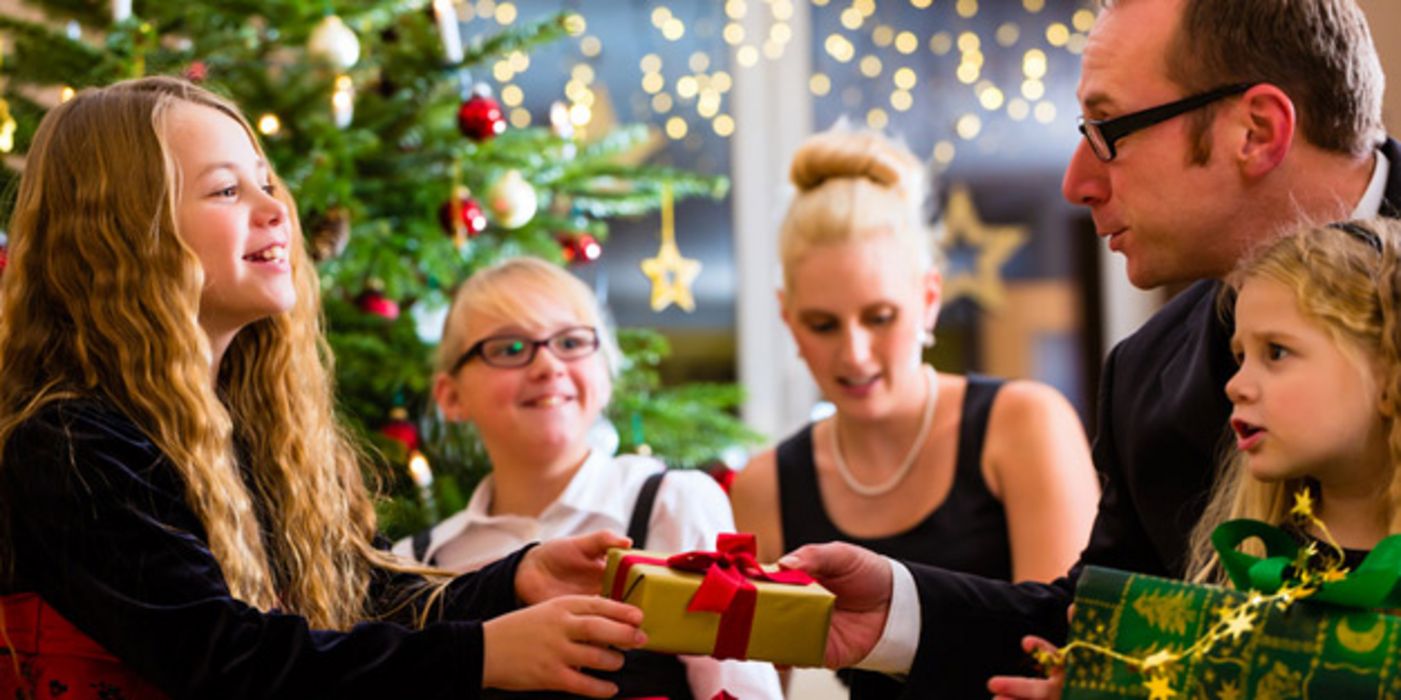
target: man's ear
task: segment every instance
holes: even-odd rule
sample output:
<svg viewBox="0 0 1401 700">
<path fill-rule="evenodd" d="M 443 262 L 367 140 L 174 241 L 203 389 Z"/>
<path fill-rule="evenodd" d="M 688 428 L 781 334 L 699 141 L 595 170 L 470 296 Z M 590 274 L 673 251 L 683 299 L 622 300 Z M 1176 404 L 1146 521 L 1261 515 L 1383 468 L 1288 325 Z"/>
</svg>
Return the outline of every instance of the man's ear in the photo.
<svg viewBox="0 0 1401 700">
<path fill-rule="evenodd" d="M 451 376 L 441 372 L 436 374 L 433 390 L 434 398 L 445 420 L 451 422 L 459 422 L 471 420 L 471 416 L 467 415 L 466 404 L 456 383 Z"/>
<path fill-rule="evenodd" d="M 1243 132 L 1236 155 L 1245 176 L 1254 180 L 1270 173 L 1282 163 L 1292 147 L 1297 126 L 1297 117 L 1293 101 L 1279 88 L 1270 84 L 1258 84 L 1243 94 L 1237 112 L 1240 126 Z"/>
</svg>

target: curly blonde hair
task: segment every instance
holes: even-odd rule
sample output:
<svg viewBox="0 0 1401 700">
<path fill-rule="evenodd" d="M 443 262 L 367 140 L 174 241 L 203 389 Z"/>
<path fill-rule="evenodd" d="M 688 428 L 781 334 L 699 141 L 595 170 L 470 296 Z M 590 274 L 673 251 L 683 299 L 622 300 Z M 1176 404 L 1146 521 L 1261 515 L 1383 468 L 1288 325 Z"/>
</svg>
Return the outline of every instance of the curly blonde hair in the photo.
<svg viewBox="0 0 1401 700">
<path fill-rule="evenodd" d="M 853 131 L 842 125 L 805 139 L 793 156 L 789 178 L 797 190 L 780 225 L 779 248 L 786 291 L 792 288 L 792 275 L 799 261 L 815 247 L 845 243 L 882 235 L 892 235 L 911 252 L 911 259 L 921 273 L 936 263 L 932 232 L 926 224 L 924 205 L 928 187 L 923 165 L 907 149 L 875 131 Z"/>
<path fill-rule="evenodd" d="M 1397 317 L 1401 294 L 1401 220 L 1375 219 L 1331 226 L 1307 226 L 1268 242 L 1246 258 L 1229 277 L 1229 291 L 1222 299 L 1223 310 L 1233 305 L 1235 291 L 1252 279 L 1274 280 L 1293 290 L 1295 301 L 1304 317 L 1319 324 L 1343 352 L 1353 354 L 1360 363 L 1377 357 L 1381 369 L 1376 379 L 1382 397 L 1379 407 L 1387 434 L 1393 476 L 1385 497 L 1388 532 L 1401 533 L 1401 449 L 1401 421 L 1395 420 L 1401 411 L 1401 320 Z M 1287 523 L 1294 493 L 1303 488 L 1313 489 L 1315 485 L 1307 478 L 1268 482 L 1250 477 L 1240 453 L 1231 447 L 1214 484 L 1210 501 L 1192 533 L 1188 574 L 1197 581 L 1226 582 L 1209 538 L 1217 525 L 1233 518 L 1251 518 L 1274 524 Z"/>
<path fill-rule="evenodd" d="M 187 103 L 216 109 L 241 124 L 261 156 L 262 150 L 246 119 L 225 99 L 182 80 L 152 76 L 85 91 L 46 114 L 31 145 L 10 225 L 11 256 L 0 295 L 0 448 L 19 424 L 53 401 L 97 396 L 130 418 L 167 457 L 184 481 L 187 501 L 200 520 L 233 595 L 263 610 L 277 607 L 302 615 L 319 628 L 344 629 L 367 617 L 366 596 L 373 567 L 395 563 L 372 546 L 376 525 L 373 505 L 362 478 L 359 453 L 334 417 L 330 354 L 322 336 L 317 275 L 304 248 L 294 202 L 274 174 L 272 183 L 291 216 L 291 266 L 297 297 L 294 309 L 253 323 L 238 333 L 223 357 L 215 386 L 210 386 L 210 344 L 197 322 L 203 276 L 197 256 L 182 242 L 173 214 L 181 184 L 164 140 L 164 123 L 173 105 Z M 268 536 L 263 536 L 253 503 L 266 503 Z M 251 478 L 240 476 L 240 457 Z"/>
</svg>

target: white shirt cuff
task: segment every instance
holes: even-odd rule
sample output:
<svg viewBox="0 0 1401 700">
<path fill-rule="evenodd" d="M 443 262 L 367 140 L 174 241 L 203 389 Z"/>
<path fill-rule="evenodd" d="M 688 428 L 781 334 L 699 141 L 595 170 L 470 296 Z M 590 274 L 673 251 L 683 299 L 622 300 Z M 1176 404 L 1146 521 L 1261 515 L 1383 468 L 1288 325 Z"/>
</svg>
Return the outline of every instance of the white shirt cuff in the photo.
<svg viewBox="0 0 1401 700">
<path fill-rule="evenodd" d="M 873 649 L 855 667 L 859 669 L 895 675 L 907 675 L 913 663 L 921 634 L 922 612 L 914 579 L 908 568 L 892 559 L 886 558 L 891 570 L 892 586 L 890 607 L 882 634 Z"/>
</svg>

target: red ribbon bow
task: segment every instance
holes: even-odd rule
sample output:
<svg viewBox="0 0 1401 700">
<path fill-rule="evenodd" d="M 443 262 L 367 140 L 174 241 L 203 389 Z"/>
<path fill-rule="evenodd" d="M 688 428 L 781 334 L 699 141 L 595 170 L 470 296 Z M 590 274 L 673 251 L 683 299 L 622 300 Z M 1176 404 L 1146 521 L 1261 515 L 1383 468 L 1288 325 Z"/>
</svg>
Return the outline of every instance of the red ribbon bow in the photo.
<svg viewBox="0 0 1401 700">
<path fill-rule="evenodd" d="M 613 598 L 620 600 L 628 569 L 635 564 L 663 564 L 674 569 L 704 574 L 704 579 L 688 604 L 687 612 L 717 612 L 721 617 L 712 656 L 721 659 L 743 659 L 747 657 L 747 650 L 757 599 L 757 589 L 752 581 L 756 580 L 791 585 L 807 585 L 814 580 L 803 572 L 794 570 L 771 572 L 765 571 L 755 559 L 756 547 L 754 535 L 747 533 L 717 535 L 717 552 L 695 551 L 678 554 L 662 560 L 634 556 L 624 557 L 615 576 Z"/>
</svg>

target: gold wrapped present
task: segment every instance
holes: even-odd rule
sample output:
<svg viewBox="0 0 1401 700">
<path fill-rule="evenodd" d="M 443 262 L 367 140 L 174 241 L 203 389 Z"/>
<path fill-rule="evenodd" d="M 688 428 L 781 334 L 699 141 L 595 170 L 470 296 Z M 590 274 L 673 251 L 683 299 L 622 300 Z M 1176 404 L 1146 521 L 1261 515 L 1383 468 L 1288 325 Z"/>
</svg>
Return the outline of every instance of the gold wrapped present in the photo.
<svg viewBox="0 0 1401 700">
<path fill-rule="evenodd" d="M 604 580 L 604 595 L 637 606 L 644 611 L 643 631 L 648 635 L 647 649 L 660 652 L 767 661 L 792 666 L 822 666 L 834 596 L 802 573 L 761 566 L 754 561 L 753 535 L 721 535 L 716 552 L 692 552 L 670 556 L 641 550 L 610 550 Z"/>
</svg>

